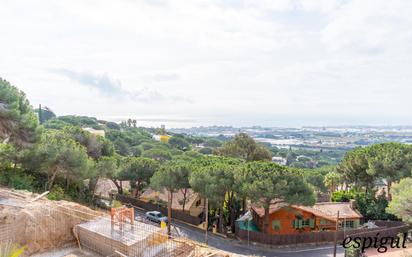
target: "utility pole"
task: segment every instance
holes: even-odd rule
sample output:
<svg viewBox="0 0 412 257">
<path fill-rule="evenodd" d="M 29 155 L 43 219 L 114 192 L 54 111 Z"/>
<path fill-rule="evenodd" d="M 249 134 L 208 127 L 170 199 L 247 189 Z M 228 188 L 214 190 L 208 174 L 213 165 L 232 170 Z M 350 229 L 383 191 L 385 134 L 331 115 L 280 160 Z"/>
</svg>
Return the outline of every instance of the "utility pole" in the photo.
<svg viewBox="0 0 412 257">
<path fill-rule="evenodd" d="M 334 248 L 333 257 L 336 257 L 337 249 L 337 238 L 339 226 L 339 210 L 337 213 L 336 228 L 334 236 Z"/>
</svg>

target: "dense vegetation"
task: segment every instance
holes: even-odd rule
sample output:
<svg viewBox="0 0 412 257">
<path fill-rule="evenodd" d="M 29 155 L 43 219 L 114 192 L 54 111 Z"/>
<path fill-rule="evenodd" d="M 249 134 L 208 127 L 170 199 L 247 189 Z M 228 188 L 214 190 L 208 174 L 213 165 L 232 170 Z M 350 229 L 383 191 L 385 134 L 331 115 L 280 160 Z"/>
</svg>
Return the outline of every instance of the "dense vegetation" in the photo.
<svg viewBox="0 0 412 257">
<path fill-rule="evenodd" d="M 332 194 L 333 201 L 347 201 L 354 199 L 363 215 L 369 219 L 388 219 L 398 217 L 411 222 L 410 203 L 410 182 L 412 159 L 412 146 L 394 143 L 381 144 L 355 149 L 346 153 L 343 159 L 337 166 L 328 161 L 322 162 L 322 151 L 315 151 L 268 148 L 256 142 L 246 134 L 241 133 L 228 140 L 222 141 L 217 138 L 198 137 L 180 134 L 168 133 L 171 137 L 168 141 L 155 140 L 153 136 L 167 133 L 162 129 L 139 128 L 136 121 L 129 120 L 120 124 L 79 116 L 56 116 L 51 109 L 44 107 L 33 110 L 23 93 L 6 81 L 0 79 L 0 176 L 0 183 L 15 188 L 41 192 L 50 190 L 49 198 L 58 200 L 64 198 L 92 204 L 98 180 L 103 177 L 112 180 L 121 194 L 131 193 L 124 190 L 121 181 L 129 180 L 134 193 L 133 197 L 138 197 L 144 189 L 150 186 L 156 189 L 167 189 L 169 193 L 169 210 L 174 192 L 191 188 L 207 201 L 211 222 L 215 219 L 221 232 L 229 225 L 234 230 L 234 222 L 246 208 L 246 199 L 263 207 L 267 214 L 272 200 L 277 199 L 293 204 L 311 205 L 316 201 L 315 192 Z M 285 167 L 270 162 L 273 155 L 284 156 L 288 161 Z M 377 192 L 377 182 L 383 181 L 388 188 L 388 196 Z M 325 152 L 332 158 L 340 159 L 338 152 Z M 105 136 L 89 133 L 93 130 L 104 130 Z M 400 183 L 392 189 L 392 183 Z"/>
</svg>

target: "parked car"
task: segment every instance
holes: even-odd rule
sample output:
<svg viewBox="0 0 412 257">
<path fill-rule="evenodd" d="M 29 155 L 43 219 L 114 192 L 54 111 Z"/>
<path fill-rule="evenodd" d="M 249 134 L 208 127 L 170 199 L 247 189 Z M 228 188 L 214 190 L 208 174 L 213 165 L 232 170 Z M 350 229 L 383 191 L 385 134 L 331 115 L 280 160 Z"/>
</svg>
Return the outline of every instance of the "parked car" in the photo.
<svg viewBox="0 0 412 257">
<path fill-rule="evenodd" d="M 146 219 L 147 219 L 153 222 L 159 223 L 163 222 L 162 221 L 167 223 L 168 221 L 167 217 L 166 217 L 158 211 L 149 211 L 148 213 L 147 211 L 145 215 Z"/>
<path fill-rule="evenodd" d="M 101 199 L 98 198 L 94 200 L 94 204 L 98 207 L 102 208 L 103 209 L 109 210 L 112 206 L 111 207 L 111 202 L 109 200 Z"/>
</svg>

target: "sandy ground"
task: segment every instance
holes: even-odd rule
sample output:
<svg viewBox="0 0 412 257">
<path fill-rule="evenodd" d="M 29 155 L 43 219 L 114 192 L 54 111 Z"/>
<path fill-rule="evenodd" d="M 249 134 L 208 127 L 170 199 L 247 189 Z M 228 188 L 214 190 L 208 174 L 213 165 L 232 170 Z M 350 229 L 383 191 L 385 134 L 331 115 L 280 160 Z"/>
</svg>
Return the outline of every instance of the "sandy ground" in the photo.
<svg viewBox="0 0 412 257">
<path fill-rule="evenodd" d="M 80 257 L 99 257 L 101 256 L 96 253 L 92 252 L 85 249 L 80 250 L 77 246 L 73 245 L 69 245 L 63 248 L 55 249 L 41 253 L 36 253 L 38 254 L 31 255 L 31 257 Z"/>
</svg>

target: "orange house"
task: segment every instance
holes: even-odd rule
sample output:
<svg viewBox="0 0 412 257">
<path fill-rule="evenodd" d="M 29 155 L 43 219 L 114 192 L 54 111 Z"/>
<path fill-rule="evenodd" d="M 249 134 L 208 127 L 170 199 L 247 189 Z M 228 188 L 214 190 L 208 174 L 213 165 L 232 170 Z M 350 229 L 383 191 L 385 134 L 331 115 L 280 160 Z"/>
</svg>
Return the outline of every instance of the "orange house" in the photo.
<svg viewBox="0 0 412 257">
<path fill-rule="evenodd" d="M 329 230 L 336 230 L 336 225 L 337 213 L 339 210 L 339 220 L 340 226 L 347 229 L 356 228 L 359 226 L 362 215 L 354 209 L 351 203 L 340 203 L 330 202 L 318 203 L 311 207 L 295 205 L 290 205 L 280 202 L 274 202 L 269 209 L 269 228 L 268 233 L 273 234 L 296 234 L 306 232 Z M 252 206 L 253 221 L 261 231 L 265 231 L 264 226 L 264 209 L 260 207 Z"/>
</svg>

